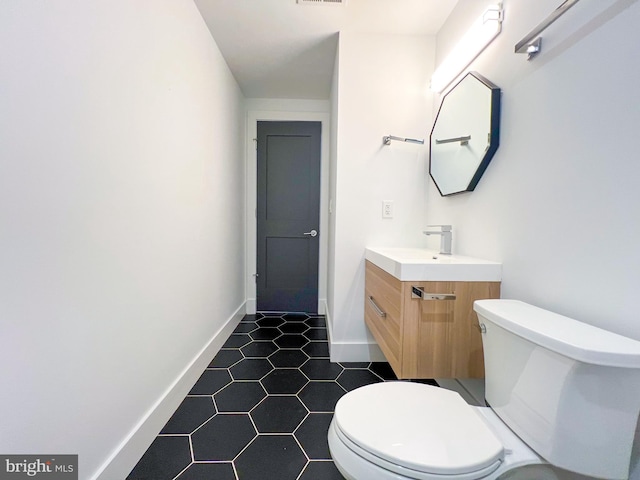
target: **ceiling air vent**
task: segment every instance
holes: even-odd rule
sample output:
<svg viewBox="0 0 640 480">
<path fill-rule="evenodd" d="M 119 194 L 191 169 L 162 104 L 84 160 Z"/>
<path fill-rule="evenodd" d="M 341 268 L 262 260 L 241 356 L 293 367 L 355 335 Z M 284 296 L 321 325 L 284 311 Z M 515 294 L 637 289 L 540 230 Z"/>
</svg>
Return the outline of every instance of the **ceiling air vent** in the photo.
<svg viewBox="0 0 640 480">
<path fill-rule="evenodd" d="M 297 0 L 298 5 L 299 4 L 306 5 L 346 5 L 347 1 L 348 0 Z"/>
</svg>

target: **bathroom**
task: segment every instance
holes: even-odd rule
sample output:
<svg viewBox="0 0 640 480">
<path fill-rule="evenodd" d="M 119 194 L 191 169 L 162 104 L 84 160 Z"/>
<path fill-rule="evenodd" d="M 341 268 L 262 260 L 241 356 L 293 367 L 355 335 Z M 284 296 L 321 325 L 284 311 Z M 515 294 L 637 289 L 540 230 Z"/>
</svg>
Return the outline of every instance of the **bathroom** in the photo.
<svg viewBox="0 0 640 480">
<path fill-rule="evenodd" d="M 515 298 L 639 340 L 640 336 L 633 294 L 640 281 L 639 163 L 634 161 L 635 135 L 640 122 L 639 62 L 634 48 L 639 42 L 640 5 L 634 0 L 582 1 L 545 33 L 543 51 L 532 62 L 512 51 L 516 43 L 559 4 L 560 0 L 505 0 L 503 30 L 469 67 L 502 88 L 501 145 L 474 192 L 442 198 L 428 176 L 428 147 L 396 143 L 383 148 L 382 135 L 427 138 L 440 100 L 427 89 L 434 69 L 489 2 L 460 0 L 435 36 L 341 33 L 331 87 L 325 99 L 247 99 L 230 73 L 193 2 L 90 3 L 11 0 L 0 5 L 0 49 L 3 60 L 0 159 L 0 254 L 3 286 L 0 359 L 8 366 L 0 375 L 6 393 L 0 400 L 3 423 L 0 453 L 44 452 L 79 453 L 82 478 L 105 480 L 126 469 L 170 415 L 186 385 L 196 380 L 201 350 L 212 353 L 252 301 L 248 237 L 251 222 L 246 159 L 251 143 L 246 119 L 256 111 L 323 120 L 329 127 L 324 211 L 326 268 L 320 301 L 330 325 L 332 353 L 345 360 L 366 360 L 380 354 L 363 321 L 364 248 L 371 245 L 438 248 L 438 240 L 421 235 L 427 224 L 452 224 L 453 252 L 502 262 L 502 298 Z M 394 218 L 381 218 L 382 201 L 393 201 Z"/>
</svg>

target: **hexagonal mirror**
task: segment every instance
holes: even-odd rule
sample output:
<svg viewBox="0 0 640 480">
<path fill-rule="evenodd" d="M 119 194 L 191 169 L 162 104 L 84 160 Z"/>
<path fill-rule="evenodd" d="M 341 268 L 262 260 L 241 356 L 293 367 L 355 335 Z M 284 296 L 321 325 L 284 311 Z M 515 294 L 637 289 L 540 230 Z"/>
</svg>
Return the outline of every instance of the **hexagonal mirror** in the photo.
<svg viewBox="0 0 640 480">
<path fill-rule="evenodd" d="M 429 172 L 442 197 L 469 191 L 473 191 L 493 157 L 499 145 L 500 101 L 500 89 L 477 72 L 470 72 L 444 96 L 430 135 L 430 155 Z"/>
</svg>

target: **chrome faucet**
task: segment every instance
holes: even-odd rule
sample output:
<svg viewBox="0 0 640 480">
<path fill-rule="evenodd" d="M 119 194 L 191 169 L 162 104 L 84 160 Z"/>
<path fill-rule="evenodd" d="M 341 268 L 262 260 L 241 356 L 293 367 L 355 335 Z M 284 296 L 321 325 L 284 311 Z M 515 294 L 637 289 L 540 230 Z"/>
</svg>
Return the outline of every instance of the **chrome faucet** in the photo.
<svg viewBox="0 0 640 480">
<path fill-rule="evenodd" d="M 432 235 L 440 235 L 441 237 L 440 254 L 445 255 L 451 255 L 452 241 L 452 225 L 428 225 L 427 228 L 438 228 L 441 230 L 426 230 L 422 232 L 427 236 Z"/>
</svg>

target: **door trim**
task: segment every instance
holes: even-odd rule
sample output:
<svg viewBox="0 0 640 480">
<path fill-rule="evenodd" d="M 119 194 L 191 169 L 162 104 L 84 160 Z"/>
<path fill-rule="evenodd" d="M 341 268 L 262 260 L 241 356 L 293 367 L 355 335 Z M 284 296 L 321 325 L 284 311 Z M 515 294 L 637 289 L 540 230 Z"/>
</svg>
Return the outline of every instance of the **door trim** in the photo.
<svg viewBox="0 0 640 480">
<path fill-rule="evenodd" d="M 252 314 L 256 312 L 256 285 L 254 275 L 257 269 L 257 220 L 256 216 L 257 200 L 257 153 L 254 140 L 257 136 L 257 122 L 262 121 L 321 121 L 321 157 L 320 186 L 320 233 L 318 283 L 318 314 L 325 314 L 327 291 L 327 273 L 329 214 L 328 210 L 329 190 L 330 111 L 322 112 L 250 110 L 247 114 L 246 159 L 246 249 L 246 283 L 247 313 Z"/>
</svg>

